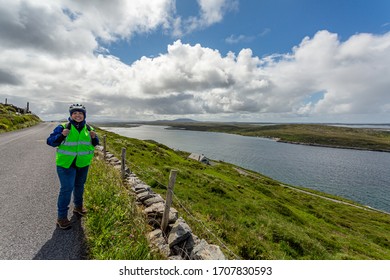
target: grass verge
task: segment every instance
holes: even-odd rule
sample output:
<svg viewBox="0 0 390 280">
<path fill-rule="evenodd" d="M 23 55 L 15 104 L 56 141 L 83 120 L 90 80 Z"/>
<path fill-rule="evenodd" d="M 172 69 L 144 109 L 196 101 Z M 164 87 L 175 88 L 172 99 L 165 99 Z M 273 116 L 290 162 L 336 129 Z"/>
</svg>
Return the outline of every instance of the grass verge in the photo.
<svg viewBox="0 0 390 280">
<path fill-rule="evenodd" d="M 0 133 L 11 131 L 28 127 L 32 126 L 41 122 L 40 118 L 33 114 L 21 114 L 17 112 L 14 106 L 0 103 Z"/>
<path fill-rule="evenodd" d="M 147 224 L 142 213 L 137 208 L 134 202 L 134 198 L 129 193 L 121 181 L 119 172 L 101 160 L 95 158 L 90 168 L 89 175 L 85 188 L 85 205 L 88 210 L 88 214 L 85 219 L 84 223 L 87 239 L 87 244 L 89 252 L 89 259 L 106 260 L 114 260 L 129 259 L 144 260 L 161 259 L 161 256 L 150 248 L 146 235 L 148 231 Z"/>
</svg>

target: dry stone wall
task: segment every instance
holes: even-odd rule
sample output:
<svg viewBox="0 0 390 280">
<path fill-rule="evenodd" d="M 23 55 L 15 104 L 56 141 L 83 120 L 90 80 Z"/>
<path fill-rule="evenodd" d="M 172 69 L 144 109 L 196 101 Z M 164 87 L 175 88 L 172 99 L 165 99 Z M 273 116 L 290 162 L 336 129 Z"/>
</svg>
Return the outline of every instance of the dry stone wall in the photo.
<svg viewBox="0 0 390 280">
<path fill-rule="evenodd" d="M 184 219 L 180 217 L 178 211 L 171 207 L 170 210 L 167 232 L 163 232 L 160 228 L 165 207 L 165 200 L 158 194 L 153 191 L 151 187 L 143 182 L 133 173 L 131 173 L 129 168 L 125 166 L 126 174 L 124 183 L 130 187 L 138 205 L 142 207 L 143 211 L 147 218 L 149 224 L 152 226 L 153 230 L 149 232 L 148 237 L 152 245 L 156 247 L 167 259 L 178 260 L 225 260 L 226 258 L 219 246 L 210 244 L 194 235 L 191 229 Z M 105 161 L 121 171 L 121 161 L 111 153 L 106 152 Z M 96 151 L 102 156 L 103 147 L 98 146 Z"/>
</svg>

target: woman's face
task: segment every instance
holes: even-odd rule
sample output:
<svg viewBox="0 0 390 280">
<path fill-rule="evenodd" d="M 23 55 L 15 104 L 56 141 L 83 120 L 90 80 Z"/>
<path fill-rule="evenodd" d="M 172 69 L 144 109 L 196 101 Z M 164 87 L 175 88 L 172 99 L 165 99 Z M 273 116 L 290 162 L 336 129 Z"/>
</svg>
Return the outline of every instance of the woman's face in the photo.
<svg viewBox="0 0 390 280">
<path fill-rule="evenodd" d="M 77 122 L 82 122 L 84 119 L 84 114 L 82 112 L 76 111 L 72 113 L 71 116 L 72 119 Z"/>
</svg>

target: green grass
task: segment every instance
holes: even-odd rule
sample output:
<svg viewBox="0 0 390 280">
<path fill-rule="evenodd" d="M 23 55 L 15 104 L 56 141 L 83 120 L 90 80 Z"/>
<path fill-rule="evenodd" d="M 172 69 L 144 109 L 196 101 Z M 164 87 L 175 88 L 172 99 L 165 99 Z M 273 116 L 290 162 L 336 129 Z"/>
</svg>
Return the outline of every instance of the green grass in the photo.
<svg viewBox="0 0 390 280">
<path fill-rule="evenodd" d="M 86 233 L 89 253 L 89 259 L 106 260 L 134 259 L 141 260 L 161 259 L 160 254 L 150 249 L 146 235 L 148 228 L 144 215 L 140 211 L 135 205 L 133 197 L 125 187 L 120 179 L 120 175 L 117 170 L 98 159 L 94 159 L 93 163 L 90 168 L 89 175 L 85 188 L 85 205 L 88 210 L 88 214 L 85 219 L 84 225 Z"/>
<path fill-rule="evenodd" d="M 247 174 L 240 174 L 234 165 L 222 162 L 209 166 L 187 159 L 189 152 L 175 151 L 153 141 L 144 141 L 123 137 L 109 132 L 98 130 L 101 140 L 103 133 L 107 135 L 107 148 L 119 158 L 122 146 L 127 148 L 127 162 L 129 167 L 141 179 L 152 187 L 154 191 L 165 196 L 170 169 L 178 170 L 174 193 L 175 193 L 174 206 L 189 224 L 195 234 L 213 244 L 220 245 L 229 258 L 235 258 L 235 254 L 244 259 L 390 259 L 390 215 L 357 208 L 330 201 L 294 190 L 260 174 L 247 170 Z M 230 249 L 224 248 L 220 241 Z"/>
<path fill-rule="evenodd" d="M 41 122 L 40 118 L 37 116 L 33 114 L 18 114 L 15 109 L 11 106 L 0 103 L 0 133 L 6 132 L 10 131 L 24 128 L 32 126 L 40 122 Z"/>
</svg>

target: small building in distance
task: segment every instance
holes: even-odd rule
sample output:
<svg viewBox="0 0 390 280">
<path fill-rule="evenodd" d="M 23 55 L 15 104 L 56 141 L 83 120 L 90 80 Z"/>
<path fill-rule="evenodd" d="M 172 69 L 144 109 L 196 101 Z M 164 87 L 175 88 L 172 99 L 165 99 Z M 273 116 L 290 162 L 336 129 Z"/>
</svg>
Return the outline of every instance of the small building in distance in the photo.
<svg viewBox="0 0 390 280">
<path fill-rule="evenodd" d="M 208 158 L 202 154 L 200 155 L 195 153 L 191 153 L 188 158 L 191 159 L 195 160 L 208 165 L 210 164 L 210 162 Z"/>
</svg>

